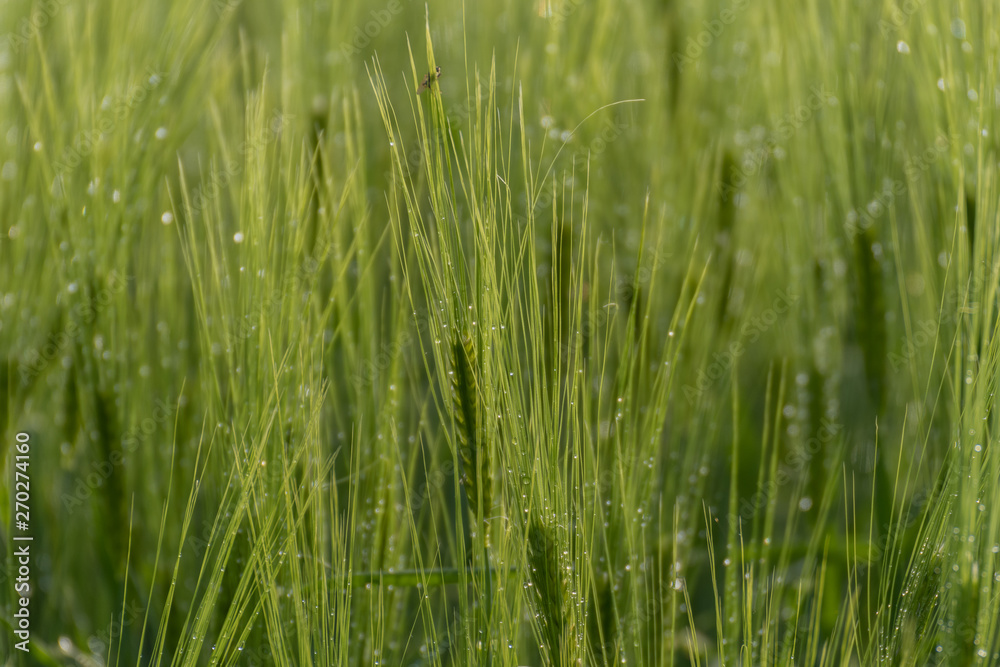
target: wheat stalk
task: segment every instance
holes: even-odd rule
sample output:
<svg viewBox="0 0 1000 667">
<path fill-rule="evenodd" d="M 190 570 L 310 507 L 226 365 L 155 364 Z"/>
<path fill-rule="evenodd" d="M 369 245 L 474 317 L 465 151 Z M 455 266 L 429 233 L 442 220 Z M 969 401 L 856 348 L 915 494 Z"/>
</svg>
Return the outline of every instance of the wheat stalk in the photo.
<svg viewBox="0 0 1000 667">
<path fill-rule="evenodd" d="M 527 556 L 530 580 L 536 595 L 536 605 L 552 664 L 556 667 L 561 666 L 562 641 L 566 624 L 565 587 L 559 561 L 558 544 L 552 528 L 536 519 L 529 523 L 527 534 Z"/>
<path fill-rule="evenodd" d="M 452 351 L 452 370 L 453 412 L 456 423 L 462 461 L 466 495 L 471 515 L 474 521 L 481 516 L 485 524 L 488 519 L 488 512 L 492 506 L 492 485 L 490 475 L 489 453 L 481 426 L 481 411 L 479 403 L 479 393 L 475 370 L 476 351 L 468 335 L 455 338 Z"/>
</svg>

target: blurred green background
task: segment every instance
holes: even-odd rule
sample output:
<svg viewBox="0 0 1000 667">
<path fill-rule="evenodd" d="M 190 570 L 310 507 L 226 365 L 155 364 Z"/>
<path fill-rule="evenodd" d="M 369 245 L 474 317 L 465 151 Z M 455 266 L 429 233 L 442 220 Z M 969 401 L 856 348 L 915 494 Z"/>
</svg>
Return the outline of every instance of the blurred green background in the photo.
<svg viewBox="0 0 1000 667">
<path fill-rule="evenodd" d="M 3 563 L 1 657 L 7 664 L 682 664 L 1000 664 L 998 463 L 992 449 L 996 341 L 1000 26 L 995 3 L 586 0 L 512 2 L 101 2 L 4 0 L 0 10 L 0 428 L 4 457 Z M 31 437 L 31 653 L 15 650 L 15 509 L 16 433 Z M 481 446 L 496 502 L 477 517 L 463 454 Z M 459 378 L 465 339 L 478 385 L 471 414 Z M 463 414 L 476 416 L 483 435 L 463 435 Z M 442 75 L 418 96 L 419 81 L 437 65 Z"/>
</svg>

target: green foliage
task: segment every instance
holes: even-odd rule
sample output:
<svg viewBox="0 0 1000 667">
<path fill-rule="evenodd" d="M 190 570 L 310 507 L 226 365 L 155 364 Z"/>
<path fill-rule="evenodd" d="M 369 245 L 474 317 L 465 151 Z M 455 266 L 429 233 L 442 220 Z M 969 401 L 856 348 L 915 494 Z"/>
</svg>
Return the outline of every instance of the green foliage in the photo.
<svg viewBox="0 0 1000 667">
<path fill-rule="evenodd" d="M 10 546 L 0 570 L 0 658 L 5 664 L 270 665 L 991 665 L 1000 657 L 1000 458 L 994 454 L 1000 228 L 997 8 L 991 3 L 925 1 L 906 4 L 569 0 L 530 2 L 241 3 L 9 1 L 0 20 L 0 438 L 31 437 L 31 654 L 16 649 L 17 561 Z M 12 497 L 17 458 L 6 446 L 1 485 Z M 4 543 L 17 531 L 13 505 L 0 511 Z"/>
</svg>

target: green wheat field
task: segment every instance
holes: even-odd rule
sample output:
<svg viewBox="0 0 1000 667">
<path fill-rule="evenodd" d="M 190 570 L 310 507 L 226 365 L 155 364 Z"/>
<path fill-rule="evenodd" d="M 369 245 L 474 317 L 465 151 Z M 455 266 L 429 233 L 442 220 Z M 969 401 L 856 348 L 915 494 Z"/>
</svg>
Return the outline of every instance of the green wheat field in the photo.
<svg viewBox="0 0 1000 667">
<path fill-rule="evenodd" d="M 635 666 L 1000 665 L 1000 416 L 993 411 L 1000 366 L 1000 6 L 991 0 L 523 0 L 374 0 L 370 2 L 226 0 L 0 0 L 0 487 L 6 491 L 0 514 L 0 664 L 105 666 Z"/>
</svg>

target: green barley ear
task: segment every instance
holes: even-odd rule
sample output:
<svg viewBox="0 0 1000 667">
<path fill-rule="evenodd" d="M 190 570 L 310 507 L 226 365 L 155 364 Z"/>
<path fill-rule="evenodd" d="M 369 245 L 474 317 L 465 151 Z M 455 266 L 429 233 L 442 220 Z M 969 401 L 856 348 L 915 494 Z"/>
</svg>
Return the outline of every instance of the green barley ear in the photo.
<svg viewBox="0 0 1000 667">
<path fill-rule="evenodd" d="M 466 495 L 473 520 L 480 516 L 480 501 L 484 522 L 488 518 L 487 514 L 492 506 L 492 488 L 490 476 L 489 454 L 481 426 L 478 385 L 475 373 L 476 354 L 471 338 L 464 336 L 454 340 L 452 354 L 452 381 L 454 418 L 457 424 L 463 468 Z"/>
<path fill-rule="evenodd" d="M 527 535 L 527 556 L 531 585 L 535 592 L 535 602 L 552 666 L 558 667 L 562 665 L 562 643 L 566 622 L 565 589 L 562 570 L 559 563 L 558 544 L 553 529 L 535 518 L 529 523 Z"/>
<path fill-rule="evenodd" d="M 592 593 L 588 601 L 588 613 L 586 625 L 590 647 L 599 665 L 609 665 L 613 663 L 614 647 L 616 634 L 615 611 L 615 600 L 608 571 L 595 571 Z"/>
</svg>

